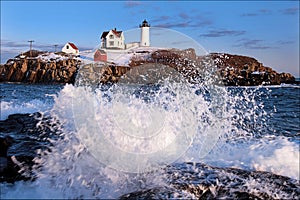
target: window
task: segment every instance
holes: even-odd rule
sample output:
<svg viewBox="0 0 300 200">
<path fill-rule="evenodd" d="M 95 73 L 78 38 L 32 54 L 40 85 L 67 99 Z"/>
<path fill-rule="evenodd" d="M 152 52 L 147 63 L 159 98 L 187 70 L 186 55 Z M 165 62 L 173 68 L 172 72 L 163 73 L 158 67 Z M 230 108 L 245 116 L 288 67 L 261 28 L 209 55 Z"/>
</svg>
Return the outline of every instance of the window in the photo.
<svg viewBox="0 0 300 200">
<path fill-rule="evenodd" d="M 110 46 L 114 46 L 114 41 L 110 41 L 109 44 Z"/>
<path fill-rule="evenodd" d="M 115 37 L 113 35 L 109 35 L 109 38 L 112 39 Z"/>
<path fill-rule="evenodd" d="M 69 45 L 68 46 L 67 44 L 66 49 L 69 49 Z"/>
</svg>

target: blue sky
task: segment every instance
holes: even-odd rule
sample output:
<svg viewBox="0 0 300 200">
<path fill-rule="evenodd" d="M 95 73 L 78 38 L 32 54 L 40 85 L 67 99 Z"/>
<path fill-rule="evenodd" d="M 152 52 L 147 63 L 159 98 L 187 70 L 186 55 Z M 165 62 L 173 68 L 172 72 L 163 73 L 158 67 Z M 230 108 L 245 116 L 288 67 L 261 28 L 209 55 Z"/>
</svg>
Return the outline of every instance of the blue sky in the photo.
<svg viewBox="0 0 300 200">
<path fill-rule="evenodd" d="M 100 43 L 100 36 L 102 32 L 113 28 L 124 31 L 136 28 L 144 19 L 148 20 L 152 27 L 159 27 L 171 29 L 182 33 L 192 38 L 205 48 L 209 52 L 224 52 L 255 57 L 266 66 L 270 66 L 279 72 L 289 72 L 300 78 L 299 71 L 299 1 L 169 1 L 48 1 L 5 1 L 1 0 L 1 63 L 5 63 L 7 59 L 29 49 L 28 40 L 34 40 L 33 48 L 43 50 L 54 51 L 54 43 L 63 46 L 67 41 L 74 42 L 80 50 L 93 49 Z"/>
</svg>

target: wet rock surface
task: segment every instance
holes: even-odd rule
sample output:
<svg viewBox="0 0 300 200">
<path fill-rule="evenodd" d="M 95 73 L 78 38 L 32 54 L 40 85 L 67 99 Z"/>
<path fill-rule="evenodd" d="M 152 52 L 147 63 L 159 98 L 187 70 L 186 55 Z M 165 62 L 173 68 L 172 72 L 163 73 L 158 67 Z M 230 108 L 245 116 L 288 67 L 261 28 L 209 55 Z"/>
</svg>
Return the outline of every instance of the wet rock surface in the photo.
<svg viewBox="0 0 300 200">
<path fill-rule="evenodd" d="M 34 175 L 32 172 L 32 168 L 35 163 L 34 158 L 38 157 L 38 150 L 44 150 L 48 149 L 51 145 L 51 140 L 59 137 L 60 132 L 57 128 L 59 125 L 54 121 L 51 118 L 43 116 L 41 113 L 35 113 L 31 114 L 17 114 L 9 115 L 6 120 L 0 121 L 0 143 L 1 149 L 0 162 L 1 166 L 0 175 L 0 182 L 13 182 L 21 180 L 30 180 L 34 179 Z"/>
<path fill-rule="evenodd" d="M 169 186 L 151 188 L 134 192 L 121 196 L 120 199 L 156 199 L 177 198 L 200 199 L 297 199 L 300 194 L 300 186 L 298 181 L 282 176 L 267 172 L 253 171 L 249 171 L 232 168 L 224 168 L 214 167 L 201 163 L 183 163 L 170 166 L 165 169 L 168 174 L 166 178 L 169 183 Z"/>
</svg>

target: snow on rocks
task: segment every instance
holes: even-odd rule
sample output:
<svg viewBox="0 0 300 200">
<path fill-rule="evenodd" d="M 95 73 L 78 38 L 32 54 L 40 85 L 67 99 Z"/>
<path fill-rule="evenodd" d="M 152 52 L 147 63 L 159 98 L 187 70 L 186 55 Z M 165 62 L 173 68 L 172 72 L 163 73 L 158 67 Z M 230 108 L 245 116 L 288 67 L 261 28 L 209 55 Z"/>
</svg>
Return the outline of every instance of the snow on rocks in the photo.
<svg viewBox="0 0 300 200">
<path fill-rule="evenodd" d="M 39 59 L 45 61 L 51 61 L 56 60 L 54 61 L 64 60 L 68 59 L 68 57 L 53 53 L 44 53 L 46 54 L 42 54 L 38 56 L 37 55 L 37 59 Z"/>
</svg>

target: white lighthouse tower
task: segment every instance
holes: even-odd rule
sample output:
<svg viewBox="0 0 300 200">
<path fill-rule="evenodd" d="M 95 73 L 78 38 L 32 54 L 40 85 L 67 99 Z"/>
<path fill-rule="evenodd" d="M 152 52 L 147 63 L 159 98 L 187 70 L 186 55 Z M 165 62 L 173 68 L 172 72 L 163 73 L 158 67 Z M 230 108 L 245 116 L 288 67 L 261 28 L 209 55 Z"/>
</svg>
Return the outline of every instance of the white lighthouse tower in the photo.
<svg viewBox="0 0 300 200">
<path fill-rule="evenodd" d="M 150 35 L 149 30 L 150 32 L 150 26 L 146 20 L 144 20 L 140 26 L 141 30 L 141 37 L 140 46 L 143 47 L 149 47 L 150 45 Z"/>
</svg>

